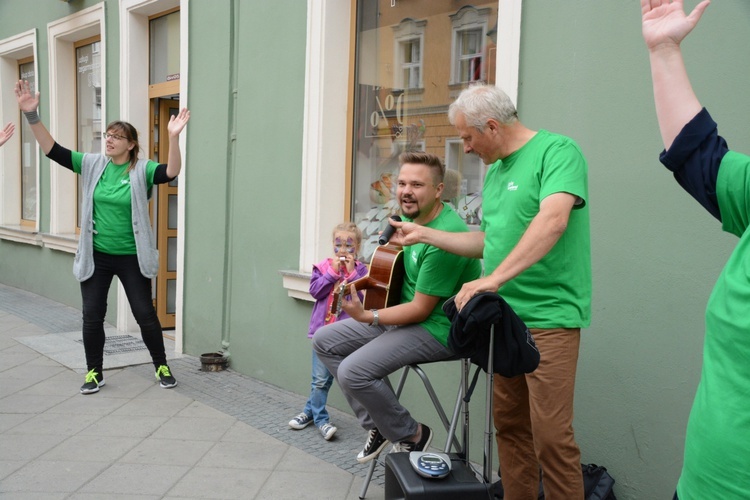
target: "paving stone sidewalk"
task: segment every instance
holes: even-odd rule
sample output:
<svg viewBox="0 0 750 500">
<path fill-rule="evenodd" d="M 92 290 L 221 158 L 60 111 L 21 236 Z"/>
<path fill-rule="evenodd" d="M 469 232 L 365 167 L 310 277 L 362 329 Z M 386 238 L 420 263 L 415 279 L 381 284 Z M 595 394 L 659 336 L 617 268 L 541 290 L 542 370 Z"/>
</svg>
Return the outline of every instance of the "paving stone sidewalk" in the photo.
<svg viewBox="0 0 750 500">
<path fill-rule="evenodd" d="M 150 363 L 105 371 L 106 385 L 97 395 L 83 396 L 78 393 L 82 375 L 16 340 L 28 337 L 80 330 L 80 311 L 0 283 L 0 485 L 0 497 L 4 499 L 91 499 L 98 498 L 167 499 L 274 498 L 357 499 L 367 468 L 353 460 L 366 436 L 351 415 L 332 409 L 332 419 L 340 429 L 335 439 L 327 443 L 312 426 L 300 431 L 291 431 L 285 423 L 302 408 L 305 398 L 232 371 L 202 372 L 199 359 L 188 355 L 169 361 L 179 383 L 174 390 L 159 389 Z M 379 466 L 366 498 L 383 498 L 383 469 Z"/>
</svg>

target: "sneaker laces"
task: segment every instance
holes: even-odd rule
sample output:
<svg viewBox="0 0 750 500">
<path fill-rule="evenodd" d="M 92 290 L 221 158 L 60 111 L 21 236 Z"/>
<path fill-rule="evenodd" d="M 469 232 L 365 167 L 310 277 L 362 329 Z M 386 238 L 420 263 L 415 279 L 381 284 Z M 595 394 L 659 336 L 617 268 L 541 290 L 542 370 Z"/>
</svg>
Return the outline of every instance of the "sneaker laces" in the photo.
<svg viewBox="0 0 750 500">
<path fill-rule="evenodd" d="M 158 376 L 162 375 L 166 377 L 170 377 L 171 375 L 169 368 L 167 365 L 160 365 L 156 372 Z"/>
<path fill-rule="evenodd" d="M 404 442 L 401 442 L 393 444 L 391 452 L 393 453 L 406 452 L 411 451 L 411 446 L 413 443 Z"/>
<path fill-rule="evenodd" d="M 379 432 L 377 428 L 370 430 L 368 436 L 365 446 L 365 450 L 369 450 L 373 444 Z"/>
<path fill-rule="evenodd" d="M 99 382 L 98 378 L 99 374 L 96 370 L 97 369 L 91 369 L 86 375 L 85 379 L 85 383 L 95 382 L 97 385 Z"/>
</svg>

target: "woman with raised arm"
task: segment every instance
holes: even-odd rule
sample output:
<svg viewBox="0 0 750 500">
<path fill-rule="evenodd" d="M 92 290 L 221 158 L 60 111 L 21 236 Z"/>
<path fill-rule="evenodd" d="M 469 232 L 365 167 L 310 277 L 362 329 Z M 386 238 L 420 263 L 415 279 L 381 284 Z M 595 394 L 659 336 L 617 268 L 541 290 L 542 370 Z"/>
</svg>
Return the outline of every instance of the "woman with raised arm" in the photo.
<svg viewBox="0 0 750 500">
<path fill-rule="evenodd" d="M 158 255 L 149 217 L 148 202 L 152 185 L 170 182 L 180 173 L 182 163 L 178 140 L 190 117 L 189 111 L 185 108 L 171 118 L 167 127 L 170 147 L 166 165 L 138 157 L 140 146 L 136 129 L 128 122 L 114 121 L 108 125 L 104 134 L 107 154 L 83 153 L 68 150 L 54 140 L 38 116 L 39 93 L 32 93 L 28 82 L 19 80 L 14 87 L 19 107 L 24 114 L 38 143 L 47 157 L 80 175 L 82 180 L 82 199 L 81 231 L 72 271 L 81 284 L 83 325 L 82 334 L 88 372 L 80 391 L 83 395 L 95 393 L 105 384 L 103 373 L 103 358 L 105 339 L 104 325 L 108 293 L 113 277 L 118 277 L 125 291 L 134 316 L 140 327 L 143 340 L 149 351 L 155 368 L 155 375 L 162 388 L 173 388 L 176 381 L 167 363 L 161 325 L 152 302 L 152 281 L 158 271 Z"/>
<path fill-rule="evenodd" d="M 750 396 L 750 251 L 750 157 L 730 150 L 722 137 L 718 135 L 717 125 L 695 95 L 686 71 L 680 47 L 681 42 L 695 27 L 709 4 L 708 0 L 700 2 L 689 15 L 685 14 L 682 0 L 641 0 L 643 36 L 649 51 L 658 122 L 665 148 L 660 157 L 663 164 L 674 173 L 676 180 L 722 224 L 722 229 L 739 237 L 739 241 L 718 279 L 706 308 L 702 374 L 687 426 L 683 466 L 674 498 L 679 500 L 704 499 L 750 499 Z"/>
</svg>

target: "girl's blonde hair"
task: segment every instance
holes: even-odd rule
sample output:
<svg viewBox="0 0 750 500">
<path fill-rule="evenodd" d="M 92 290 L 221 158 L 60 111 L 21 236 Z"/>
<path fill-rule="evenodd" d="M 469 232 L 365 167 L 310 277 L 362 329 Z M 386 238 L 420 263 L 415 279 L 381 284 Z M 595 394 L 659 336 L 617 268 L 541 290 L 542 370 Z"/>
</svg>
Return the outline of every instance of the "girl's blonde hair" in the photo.
<svg viewBox="0 0 750 500">
<path fill-rule="evenodd" d="M 332 233 L 332 238 L 334 237 L 336 232 L 347 232 L 351 233 L 355 236 L 355 240 L 357 248 L 359 249 L 361 245 L 362 237 L 362 233 L 358 226 L 352 222 L 344 222 L 337 225 L 334 229 Z"/>
</svg>

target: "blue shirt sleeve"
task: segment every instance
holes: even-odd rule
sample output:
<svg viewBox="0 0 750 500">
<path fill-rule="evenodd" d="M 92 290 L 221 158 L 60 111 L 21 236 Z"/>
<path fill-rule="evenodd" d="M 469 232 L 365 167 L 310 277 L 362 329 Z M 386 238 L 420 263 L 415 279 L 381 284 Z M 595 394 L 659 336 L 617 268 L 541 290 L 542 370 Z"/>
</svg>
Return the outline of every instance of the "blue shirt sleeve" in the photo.
<svg viewBox="0 0 750 500">
<path fill-rule="evenodd" d="M 669 150 L 661 153 L 660 160 L 673 174 L 678 183 L 690 194 L 710 213 L 718 220 L 722 221 L 716 193 L 716 185 L 719 167 L 722 159 L 729 149 L 724 139 L 718 135 L 717 125 L 704 107 L 691 121 L 687 123 L 675 139 Z"/>
</svg>

